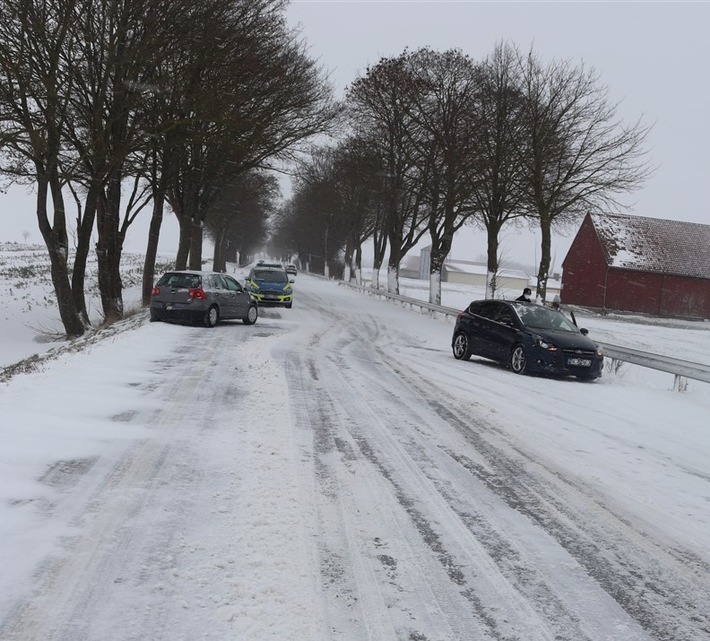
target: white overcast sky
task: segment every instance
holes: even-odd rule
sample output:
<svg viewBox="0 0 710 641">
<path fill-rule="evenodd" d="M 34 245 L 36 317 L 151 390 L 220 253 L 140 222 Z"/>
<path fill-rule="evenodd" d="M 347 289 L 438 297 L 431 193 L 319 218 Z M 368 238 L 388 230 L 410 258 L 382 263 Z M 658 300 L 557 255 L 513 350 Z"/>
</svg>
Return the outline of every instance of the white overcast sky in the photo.
<svg viewBox="0 0 710 641">
<path fill-rule="evenodd" d="M 710 56 L 710 2 L 544 2 L 350 1 L 293 0 L 287 14 L 292 25 L 300 24 L 311 53 L 328 71 L 339 96 L 354 78 L 382 58 L 427 45 L 438 50 L 457 48 L 477 59 L 484 59 L 499 41 L 508 40 L 526 51 L 531 45 L 544 59 L 561 58 L 583 63 L 597 70 L 613 101 L 621 101 L 619 113 L 629 123 L 640 118 L 655 126 L 648 140 L 650 162 L 658 168 L 643 190 L 630 198 L 633 213 L 655 217 L 710 223 L 706 184 L 710 174 L 710 89 L 708 83 Z"/>
<path fill-rule="evenodd" d="M 531 45 L 545 59 L 559 58 L 582 61 L 599 72 L 614 101 L 621 101 L 620 114 L 626 121 L 642 120 L 655 126 L 648 139 L 649 159 L 657 169 L 644 188 L 627 198 L 633 214 L 710 224 L 706 187 L 710 174 L 710 141 L 708 64 L 710 60 L 710 2 L 519 2 L 375 1 L 293 0 L 286 13 L 292 26 L 299 26 L 312 54 L 329 74 L 340 98 L 348 84 L 382 57 L 398 55 L 406 48 L 429 46 L 438 50 L 457 48 L 480 60 L 491 52 L 496 43 L 506 39 L 526 51 Z M 0 240 L 22 241 L 21 231 L 30 230 L 32 240 L 39 241 L 32 199 L 18 200 L 16 189 L 11 196 L 0 196 Z M 519 238 L 519 232 L 509 231 L 511 249 L 524 243 L 528 257 L 533 256 L 535 243 Z M 572 238 L 560 240 L 558 263 Z M 134 233 L 143 245 L 142 233 Z"/>
</svg>

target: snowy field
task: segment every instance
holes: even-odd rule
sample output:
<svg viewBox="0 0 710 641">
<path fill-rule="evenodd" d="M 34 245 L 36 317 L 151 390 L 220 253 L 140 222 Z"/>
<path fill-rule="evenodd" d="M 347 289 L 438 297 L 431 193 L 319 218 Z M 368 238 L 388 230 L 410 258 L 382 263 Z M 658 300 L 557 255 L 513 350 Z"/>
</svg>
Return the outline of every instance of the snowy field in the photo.
<svg viewBox="0 0 710 641">
<path fill-rule="evenodd" d="M 0 640 L 5 641 L 331 640 L 474 641 L 706 641 L 710 635 L 710 385 L 692 381 L 685 393 L 671 391 L 673 376 L 629 365 L 592 383 L 521 376 L 484 360 L 456 361 L 450 353 L 452 322 L 299 273 L 293 310 L 264 309 L 254 327 L 231 321 L 210 329 L 148 322 L 144 310 L 99 335 L 100 341 L 47 342 L 57 329 L 45 272 L 16 248 L 0 252 L 3 285 L 11 293 L 0 316 L 4 368 L 36 353 L 54 356 L 0 382 Z M 582 324 L 603 341 L 710 363 L 710 327 L 705 323 L 677 323 L 584 315 Z M 445 288 L 443 305 L 461 308 L 480 292 Z M 419 283 L 406 281 L 401 293 L 427 299 Z"/>
</svg>

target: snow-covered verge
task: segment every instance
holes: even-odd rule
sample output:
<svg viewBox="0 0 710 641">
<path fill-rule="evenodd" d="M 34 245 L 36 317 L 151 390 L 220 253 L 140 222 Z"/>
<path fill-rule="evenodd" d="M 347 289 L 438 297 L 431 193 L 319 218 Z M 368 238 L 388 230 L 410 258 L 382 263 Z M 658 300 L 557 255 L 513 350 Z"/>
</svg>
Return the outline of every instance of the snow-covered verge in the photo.
<svg viewBox="0 0 710 641">
<path fill-rule="evenodd" d="M 0 369 L 34 356 L 39 356 L 70 344 L 63 336 L 63 330 L 51 281 L 50 265 L 46 247 L 16 243 L 0 243 L 0 280 L 4 293 L 3 305 L 0 309 L 0 332 L 2 348 L 0 352 Z M 124 307 L 128 315 L 140 309 L 141 290 L 144 256 L 133 253 L 123 253 L 121 274 L 124 287 Z M 87 266 L 86 289 L 87 308 L 94 327 L 100 328 L 102 316 L 97 280 L 95 257 L 92 253 Z M 161 257 L 157 265 L 158 272 L 170 264 L 169 258 Z"/>
<path fill-rule="evenodd" d="M 597 383 L 519 376 L 484 360 L 455 361 L 450 353 L 451 322 L 300 274 L 293 310 L 264 309 L 256 326 L 227 322 L 212 329 L 149 322 L 140 311 L 118 331 L 77 351 L 66 350 L 34 372 L 16 375 L 0 387 L 0 540 L 0 640 L 95 640 L 404 640 L 705 641 L 709 632 L 710 508 L 709 385 L 692 383 L 686 393 L 671 392 L 672 379 L 641 368 L 606 373 Z M 665 342 L 687 343 L 686 329 L 666 327 Z M 707 350 L 708 334 L 692 334 L 698 351 Z M 639 323 L 635 339 L 646 340 L 647 326 Z"/>
</svg>

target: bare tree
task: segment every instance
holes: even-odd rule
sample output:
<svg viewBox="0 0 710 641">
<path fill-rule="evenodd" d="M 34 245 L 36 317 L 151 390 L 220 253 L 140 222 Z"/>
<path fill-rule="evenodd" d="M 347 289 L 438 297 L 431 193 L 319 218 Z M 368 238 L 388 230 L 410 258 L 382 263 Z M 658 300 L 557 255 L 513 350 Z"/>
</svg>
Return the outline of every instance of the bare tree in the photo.
<svg viewBox="0 0 710 641">
<path fill-rule="evenodd" d="M 546 66 L 532 50 L 527 56 L 518 56 L 524 102 L 525 145 L 521 147 L 524 166 L 525 209 L 527 214 L 536 218 L 542 235 L 540 260 L 537 277 L 537 297 L 545 301 L 551 257 L 551 231 L 553 227 L 569 223 L 588 211 L 621 207 L 617 195 L 640 188 L 651 171 L 646 161 L 644 145 L 650 128 L 638 121 L 630 125 L 624 124 L 617 115 L 618 105 L 610 102 L 607 89 L 600 84 L 598 74 L 592 69 L 565 61 L 554 61 Z"/>
<path fill-rule="evenodd" d="M 516 49 L 501 43 L 495 47 L 493 52 L 476 70 L 477 88 L 473 130 L 472 136 L 476 151 L 472 166 L 473 200 L 477 215 L 475 221 L 486 229 L 487 237 L 487 282 L 486 297 L 495 298 L 500 261 L 499 249 L 500 233 L 504 226 L 522 216 L 522 161 L 519 149 L 524 142 L 522 117 L 523 105 Z"/>
<path fill-rule="evenodd" d="M 362 256 L 362 243 L 373 234 L 376 223 L 377 199 L 376 186 L 378 182 L 373 170 L 377 166 L 375 160 L 371 155 L 372 146 L 366 141 L 350 137 L 337 146 L 334 158 L 334 178 L 341 198 L 341 214 L 344 220 L 345 232 L 344 263 L 344 280 L 348 281 L 354 278 L 357 283 L 361 284 Z"/>
<path fill-rule="evenodd" d="M 38 187 L 38 220 L 53 263 L 53 276 L 61 315 L 67 334 L 80 334 L 89 323 L 84 296 L 84 278 L 94 225 L 98 221 L 98 243 L 99 281 L 105 320 L 111 320 L 122 316 L 122 286 L 119 269 L 123 240 L 127 228 L 147 201 L 141 189 L 134 185 L 121 221 L 120 216 L 126 158 L 142 144 L 145 133 L 142 123 L 143 86 L 176 38 L 169 35 L 181 13 L 179 0 L 129 0 L 122 2 L 75 0 L 64 2 L 16 0 L 2 4 L 4 35 L 2 48 L 4 123 L 15 123 L 15 160 L 24 156 L 23 170 L 32 164 Z M 70 191 L 77 205 L 76 246 L 73 268 L 69 269 L 65 189 Z M 51 195 L 54 212 L 51 224 L 47 214 L 47 195 Z"/>
<path fill-rule="evenodd" d="M 78 250 L 84 259 L 89 250 L 89 239 L 95 218 L 98 234 L 98 241 L 95 248 L 99 267 L 99 285 L 104 317 L 109 321 L 123 316 L 122 287 L 120 265 L 124 239 L 128 228 L 147 201 L 148 193 L 137 196 L 135 181 L 128 208 L 123 209 L 124 181 L 129 172 L 128 159 L 133 152 L 143 148 L 147 126 L 145 88 L 152 83 L 155 71 L 174 45 L 176 24 L 187 4 L 181 0 L 127 0 L 120 3 L 102 0 L 97 2 L 85 2 L 75 20 L 76 43 L 71 53 L 74 61 L 76 89 L 72 101 L 72 120 L 66 125 L 65 136 L 76 149 L 80 163 L 75 171 L 86 190 L 84 218 L 78 232 L 80 244 Z M 74 278 L 83 278 L 83 271 L 74 274 Z"/>
<path fill-rule="evenodd" d="M 205 223 L 207 232 L 214 242 L 213 271 L 225 271 L 227 260 L 237 258 L 237 254 L 252 251 L 256 248 L 248 241 L 263 242 L 264 236 L 249 233 L 255 228 L 265 232 L 267 220 L 275 209 L 275 201 L 281 195 L 275 175 L 253 170 L 248 172 L 237 174 L 232 181 L 222 187 L 207 213 Z"/>
<path fill-rule="evenodd" d="M 301 257 L 313 263 L 313 258 L 325 253 L 325 236 L 327 232 L 327 252 L 325 256 L 329 275 L 336 267 L 338 273 L 342 271 L 344 280 L 350 280 L 353 272 L 357 281 L 361 280 L 362 243 L 373 233 L 377 195 L 375 191 L 377 179 L 373 170 L 377 167 L 376 160 L 370 155 L 371 147 L 368 142 L 354 137 L 349 137 L 335 147 L 322 147 L 314 151 L 309 161 L 302 163 L 297 175 L 295 205 L 289 209 L 291 218 L 288 224 L 293 225 L 297 216 L 300 220 L 300 229 L 310 229 L 313 238 L 321 238 L 313 245 L 304 239 L 300 243 L 301 248 L 309 248 Z M 284 237 L 285 226 L 279 223 L 278 236 Z"/>
<path fill-rule="evenodd" d="M 313 243 L 313 235 L 310 228 L 310 220 L 307 196 L 295 190 L 291 198 L 282 203 L 273 216 L 269 242 L 276 254 L 291 257 L 298 256 L 301 264 L 301 268 L 305 268 L 309 253 L 316 250 Z"/>
<path fill-rule="evenodd" d="M 418 184 L 412 186 L 425 196 L 422 205 L 427 214 L 426 221 L 431 242 L 429 303 L 441 304 L 441 274 L 444 262 L 450 251 L 455 233 L 474 214 L 473 199 L 475 184 L 471 169 L 476 156 L 475 99 L 477 91 L 477 81 L 474 62 L 457 49 L 441 53 L 424 48 L 408 57 L 408 65 L 414 78 L 414 89 L 412 96 L 411 126 L 409 132 L 416 154 Z"/>
<path fill-rule="evenodd" d="M 416 82 L 407 64 L 408 53 L 406 52 L 396 58 L 382 59 L 377 65 L 368 68 L 364 76 L 357 78 L 348 88 L 346 101 L 350 121 L 356 136 L 372 141 L 380 169 L 377 174 L 381 180 L 382 210 L 381 225 L 375 231 L 375 240 L 380 229 L 386 236 L 389 249 L 387 289 L 391 292 L 399 293 L 399 266 L 402 259 L 419 240 L 426 231 L 426 212 L 423 206 L 424 193 L 415 186 L 421 179 L 421 166 L 417 166 L 415 150 L 410 133 L 413 124 L 411 118 L 413 93 L 417 91 Z M 379 266 L 376 261 L 375 274 Z"/>
<path fill-rule="evenodd" d="M 67 179 L 62 173 L 62 160 L 68 152 L 61 133 L 69 115 L 69 102 L 74 86 L 74 76 L 69 72 L 70 60 L 66 57 L 75 45 L 75 35 L 72 30 L 77 10 L 76 3 L 69 1 L 58 5 L 50 1 L 7 0 L 0 5 L 0 133 L 5 160 L 2 170 L 20 180 L 33 180 L 37 186 L 36 211 L 39 228 L 49 253 L 52 281 L 56 294 L 60 317 L 67 335 L 78 336 L 84 333 L 89 321 L 75 305 L 70 276 L 70 258 L 66 211 L 62 191 Z"/>
<path fill-rule="evenodd" d="M 201 261 L 202 231 L 204 216 L 223 183 L 236 173 L 258 168 L 268 168 L 273 161 L 289 156 L 296 145 L 314 135 L 327 130 L 337 117 L 338 107 L 332 100 L 331 89 L 324 80 L 315 62 L 306 55 L 304 47 L 285 26 L 284 0 L 214 0 L 213 6 L 202 14 L 200 53 L 180 71 L 184 80 L 182 109 L 185 119 L 176 123 L 184 142 L 177 155 L 176 170 L 168 185 L 167 197 L 180 223 L 181 235 L 177 264 L 199 268 Z M 224 162 L 231 165 L 223 170 Z"/>
<path fill-rule="evenodd" d="M 336 150 L 330 147 L 319 147 L 313 151 L 309 161 L 302 163 L 297 173 L 294 204 L 290 211 L 300 223 L 301 232 L 306 232 L 308 238 L 301 238 L 301 248 L 306 252 L 300 256 L 308 263 L 311 270 L 321 271 L 328 277 L 337 266 L 337 272 L 342 271 L 339 256 L 346 244 L 348 220 L 346 215 L 344 195 L 340 180 L 342 176 L 338 171 Z"/>
</svg>

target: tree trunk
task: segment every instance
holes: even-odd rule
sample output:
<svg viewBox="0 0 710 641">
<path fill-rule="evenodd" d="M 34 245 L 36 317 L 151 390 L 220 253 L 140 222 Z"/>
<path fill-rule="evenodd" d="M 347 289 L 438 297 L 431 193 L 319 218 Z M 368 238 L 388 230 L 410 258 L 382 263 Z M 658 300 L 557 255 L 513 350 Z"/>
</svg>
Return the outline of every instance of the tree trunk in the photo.
<svg viewBox="0 0 710 641">
<path fill-rule="evenodd" d="M 216 234 L 214 245 L 212 270 L 218 272 L 226 272 L 226 242 L 227 244 L 226 235 L 226 227 L 221 227 Z"/>
<path fill-rule="evenodd" d="M 551 261 L 551 220 L 547 214 L 540 216 L 541 244 L 541 256 L 538 269 L 536 298 L 543 303 L 546 301 L 546 291 Z"/>
<path fill-rule="evenodd" d="M 441 305 L 441 271 L 431 271 L 429 275 L 429 303 L 436 305 Z"/>
<path fill-rule="evenodd" d="M 178 215 L 179 233 L 178 247 L 176 257 L 176 270 L 183 270 L 187 268 L 187 263 L 190 251 L 190 243 L 191 221 L 183 215 Z"/>
<path fill-rule="evenodd" d="M 99 187 L 92 184 L 88 191 L 84 206 L 83 216 L 77 222 L 77 246 L 72 275 L 72 291 L 75 308 L 87 326 L 90 324 L 86 302 L 84 288 L 87 262 L 91 246 L 91 238 L 96 218 L 96 210 Z M 60 188 L 57 197 L 63 200 Z"/>
<path fill-rule="evenodd" d="M 495 299 L 498 287 L 498 282 L 499 262 L 498 258 L 500 226 L 493 224 L 489 221 L 487 228 L 487 277 L 485 299 Z"/>
<path fill-rule="evenodd" d="M 395 228 L 389 233 L 389 242 L 390 248 L 387 273 L 387 289 L 388 293 L 399 295 L 399 267 L 401 260 L 401 251 L 400 240 L 401 236 Z"/>
<path fill-rule="evenodd" d="M 155 265 L 160 236 L 164 210 L 164 191 L 158 190 L 153 193 L 153 209 L 149 228 L 142 283 L 142 302 L 143 306 L 149 306 L 155 277 Z"/>
<path fill-rule="evenodd" d="M 345 250 L 344 257 L 344 267 L 343 280 L 346 282 L 350 282 L 352 277 L 353 247 L 352 240 L 348 239 Z"/>
<path fill-rule="evenodd" d="M 195 213 L 195 217 L 190 219 L 189 252 L 189 259 L 188 264 L 190 269 L 200 271 L 202 270 L 202 252 L 203 230 L 201 221 Z"/>
<path fill-rule="evenodd" d="M 394 294 L 399 295 L 399 265 L 391 262 L 388 263 L 387 278 L 387 291 Z"/>
<path fill-rule="evenodd" d="M 99 205 L 97 212 L 98 241 L 96 249 L 98 264 L 98 277 L 101 300 L 105 323 L 111 323 L 121 319 L 123 315 L 122 284 L 120 273 L 120 265 L 123 241 L 122 235 L 119 231 L 119 225 L 121 194 L 121 181 L 119 176 L 115 175 L 109 180 L 105 196 L 99 199 Z"/>
<path fill-rule="evenodd" d="M 387 246 L 386 235 L 377 229 L 374 230 L 373 237 L 373 248 L 374 252 L 373 261 L 373 271 L 372 286 L 379 290 L 379 272 L 383 264 Z"/>
<path fill-rule="evenodd" d="M 81 336 L 87 329 L 74 305 L 68 267 L 68 241 L 64 217 L 64 211 L 55 211 L 54 220 L 54 228 L 50 225 L 47 214 L 48 185 L 46 180 L 38 176 L 37 187 L 37 216 L 39 228 L 48 249 L 51 268 L 51 276 L 56 295 L 60 318 L 67 336 L 72 337 Z"/>
<path fill-rule="evenodd" d="M 362 249 L 360 245 L 358 245 L 356 250 L 355 257 L 355 280 L 358 285 L 362 285 Z"/>
<path fill-rule="evenodd" d="M 432 243 L 430 258 L 429 277 L 429 303 L 436 305 L 441 305 L 441 275 L 446 257 L 450 248 L 443 249 L 440 243 L 436 245 Z"/>
<path fill-rule="evenodd" d="M 241 267 L 240 261 L 239 250 L 238 252 L 239 245 L 234 242 L 228 244 L 226 251 L 226 261 L 234 263 Z"/>
<path fill-rule="evenodd" d="M 380 289 L 379 279 L 380 271 L 380 266 L 375 265 L 373 269 L 371 281 L 371 287 L 375 289 Z"/>
<path fill-rule="evenodd" d="M 437 232 L 436 220 L 429 225 L 429 231 L 431 239 L 431 246 L 429 271 L 430 277 L 429 300 L 430 304 L 441 305 L 441 277 L 445 261 L 451 250 L 454 234 L 454 230 L 451 225 L 445 225 L 443 232 L 440 236 Z M 448 214 L 448 220 L 452 220 L 455 218 L 450 214 Z"/>
</svg>

